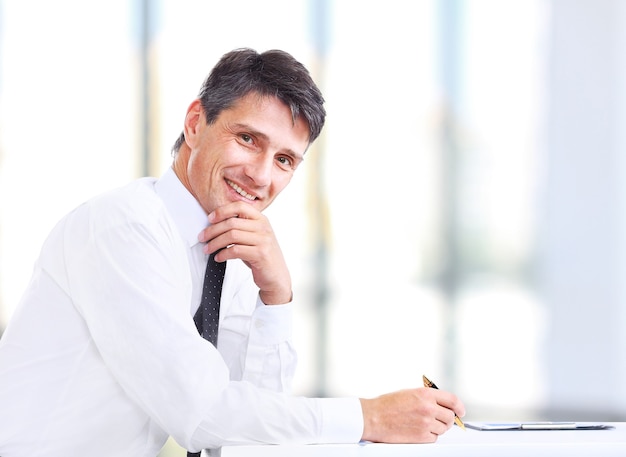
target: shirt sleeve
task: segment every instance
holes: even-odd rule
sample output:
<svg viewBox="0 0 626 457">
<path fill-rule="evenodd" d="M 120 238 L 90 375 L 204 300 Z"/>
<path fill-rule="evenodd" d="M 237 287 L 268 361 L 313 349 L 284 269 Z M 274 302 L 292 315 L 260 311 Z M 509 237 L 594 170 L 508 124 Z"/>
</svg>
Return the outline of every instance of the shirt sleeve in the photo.
<svg viewBox="0 0 626 457">
<path fill-rule="evenodd" d="M 63 245 L 69 289 L 74 305 L 85 321 L 90 335 L 105 365 L 129 399 L 138 406 L 163 430 L 185 445 L 204 418 L 206 406 L 216 402 L 229 383 L 228 370 L 217 350 L 199 335 L 189 313 L 191 282 L 185 246 L 161 205 L 149 199 L 141 199 L 141 206 L 124 207 L 105 199 L 93 201 L 74 215 L 69 215 L 63 236 L 67 240 Z"/>
<path fill-rule="evenodd" d="M 360 439 L 363 425 L 359 399 L 310 399 L 286 394 L 276 375 L 285 372 L 279 365 L 285 360 L 293 366 L 292 354 L 282 358 L 280 352 L 290 339 L 290 305 L 272 310 L 254 300 L 252 318 L 244 319 L 247 296 L 235 291 L 234 307 L 226 311 L 223 327 L 240 333 L 233 346 L 244 355 L 239 360 L 241 380 L 231 380 L 228 363 L 212 345 L 198 334 L 189 311 L 191 282 L 186 247 L 161 206 L 145 204 L 122 211 L 116 206 L 111 209 L 105 202 L 95 202 L 82 210 L 91 212 L 87 225 L 69 216 L 64 236 L 67 240 L 62 251 L 66 261 L 69 292 L 106 366 L 133 403 L 138 404 L 151 420 L 190 451 L 238 443 L 289 443 L 354 442 Z M 241 325 L 230 325 L 235 321 L 248 322 Z"/>
<path fill-rule="evenodd" d="M 232 382 L 212 407 L 212 412 L 197 430 L 192 439 L 191 449 L 197 451 L 206 448 L 243 444 L 309 444 L 332 443 L 356 443 L 361 439 L 363 428 L 362 410 L 358 398 L 314 398 L 296 397 L 284 394 L 261 390 L 245 382 Z M 218 437 L 229 437 L 226 439 L 215 439 Z"/>
<path fill-rule="evenodd" d="M 242 379 L 264 388 L 287 393 L 291 392 L 292 384 L 297 364 L 297 355 L 292 342 L 292 317 L 293 303 L 282 305 L 265 306 L 259 299 L 259 303 L 252 316 L 248 347 L 245 368 Z"/>
<path fill-rule="evenodd" d="M 297 363 L 297 354 L 294 348 L 292 338 L 292 319 L 294 303 L 267 306 L 260 300 L 258 290 L 252 279 L 249 268 L 239 261 L 229 261 L 222 294 L 222 306 L 218 344 L 218 348 L 228 366 L 231 380 L 243 380 L 260 387 L 278 392 L 290 392 Z"/>
</svg>

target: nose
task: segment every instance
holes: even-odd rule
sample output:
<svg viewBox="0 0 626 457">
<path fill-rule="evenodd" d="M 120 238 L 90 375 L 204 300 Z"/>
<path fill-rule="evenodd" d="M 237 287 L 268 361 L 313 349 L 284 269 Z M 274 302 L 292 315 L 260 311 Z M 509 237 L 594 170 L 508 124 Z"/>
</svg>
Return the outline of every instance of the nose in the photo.
<svg viewBox="0 0 626 457">
<path fill-rule="evenodd" d="M 258 187 L 268 187 L 271 182 L 274 163 L 274 157 L 270 154 L 259 154 L 250 161 L 245 168 L 245 173 L 254 183 Z"/>
</svg>

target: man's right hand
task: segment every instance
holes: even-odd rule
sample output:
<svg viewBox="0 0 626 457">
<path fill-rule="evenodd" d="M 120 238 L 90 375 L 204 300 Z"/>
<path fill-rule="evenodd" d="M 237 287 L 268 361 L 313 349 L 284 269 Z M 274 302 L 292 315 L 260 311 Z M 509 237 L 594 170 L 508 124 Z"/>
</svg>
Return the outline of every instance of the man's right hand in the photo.
<svg viewBox="0 0 626 457">
<path fill-rule="evenodd" d="M 426 388 L 417 388 L 398 391 L 370 399 L 361 399 L 364 421 L 364 430 L 362 439 L 367 441 L 391 443 L 426 443 L 435 442 L 439 436 L 451 428 L 454 423 L 455 414 L 461 417 L 466 413 L 463 403 L 453 394 L 442 390 Z"/>
</svg>

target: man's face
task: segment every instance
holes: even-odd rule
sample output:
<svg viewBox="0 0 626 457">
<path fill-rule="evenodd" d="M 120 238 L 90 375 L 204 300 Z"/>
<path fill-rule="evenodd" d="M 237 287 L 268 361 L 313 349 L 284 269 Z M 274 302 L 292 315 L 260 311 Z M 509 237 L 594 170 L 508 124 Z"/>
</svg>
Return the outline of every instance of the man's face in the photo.
<svg viewBox="0 0 626 457">
<path fill-rule="evenodd" d="M 200 103 L 196 101 L 189 108 L 185 124 L 186 142 L 190 149 L 183 182 L 207 213 L 230 202 L 243 201 L 252 205 L 260 211 L 264 210 L 289 183 L 297 166 L 301 163 L 308 145 L 309 131 L 305 121 L 298 119 L 294 124 L 289 108 L 275 97 L 261 97 L 256 94 L 250 94 L 241 99 L 230 109 L 222 111 L 214 123 L 207 126 Z"/>
</svg>

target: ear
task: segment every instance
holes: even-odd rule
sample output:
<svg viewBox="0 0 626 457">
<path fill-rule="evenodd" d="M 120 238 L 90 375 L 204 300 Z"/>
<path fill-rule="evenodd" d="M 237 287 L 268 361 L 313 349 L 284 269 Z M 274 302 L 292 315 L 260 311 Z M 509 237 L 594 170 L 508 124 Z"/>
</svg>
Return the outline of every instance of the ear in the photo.
<svg viewBox="0 0 626 457">
<path fill-rule="evenodd" d="M 195 99 L 190 105 L 187 110 L 184 125 L 184 133 L 185 139 L 188 145 L 193 148 L 197 141 L 199 134 L 200 127 L 203 117 L 202 107 L 199 99 Z"/>
</svg>

